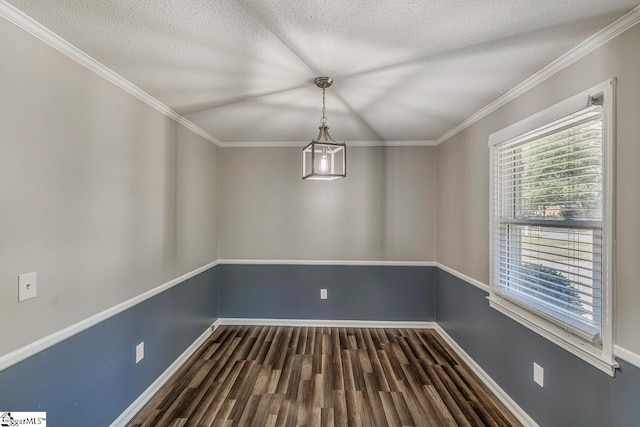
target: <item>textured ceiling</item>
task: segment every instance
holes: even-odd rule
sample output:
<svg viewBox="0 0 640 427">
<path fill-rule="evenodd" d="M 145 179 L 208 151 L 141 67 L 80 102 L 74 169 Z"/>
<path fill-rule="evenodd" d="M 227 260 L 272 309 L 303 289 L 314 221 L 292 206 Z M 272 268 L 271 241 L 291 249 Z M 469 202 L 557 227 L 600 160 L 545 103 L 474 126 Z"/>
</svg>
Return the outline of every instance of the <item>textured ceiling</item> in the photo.
<svg viewBox="0 0 640 427">
<path fill-rule="evenodd" d="M 312 82 L 317 75 L 331 75 L 336 81 L 327 93 L 327 115 L 333 138 L 349 141 L 426 141 L 435 139 L 638 4 L 638 0 L 326 0 L 320 1 L 298 0 L 111 0 L 107 1 L 71 0 L 8 0 L 18 8 L 219 139 L 226 142 L 268 142 L 306 141 L 315 136 L 321 113 L 321 92 Z"/>
</svg>

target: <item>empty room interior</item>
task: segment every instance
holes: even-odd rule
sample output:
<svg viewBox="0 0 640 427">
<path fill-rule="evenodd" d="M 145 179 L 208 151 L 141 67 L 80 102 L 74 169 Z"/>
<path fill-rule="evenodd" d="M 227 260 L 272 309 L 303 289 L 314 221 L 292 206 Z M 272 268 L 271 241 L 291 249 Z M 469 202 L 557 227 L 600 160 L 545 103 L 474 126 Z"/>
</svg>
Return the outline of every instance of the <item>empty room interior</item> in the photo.
<svg viewBox="0 0 640 427">
<path fill-rule="evenodd" d="M 0 0 L 0 424 L 66 426 L 554 426 L 573 427 L 640 426 L 640 5 L 637 0 L 356 0 L 352 1 L 152 0 Z"/>
</svg>

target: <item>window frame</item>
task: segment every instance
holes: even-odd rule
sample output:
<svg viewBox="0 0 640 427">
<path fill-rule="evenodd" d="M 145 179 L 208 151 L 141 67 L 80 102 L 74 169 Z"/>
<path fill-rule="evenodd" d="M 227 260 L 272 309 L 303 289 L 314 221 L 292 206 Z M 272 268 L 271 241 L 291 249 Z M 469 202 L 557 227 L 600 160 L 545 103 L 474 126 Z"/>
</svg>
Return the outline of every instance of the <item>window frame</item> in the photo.
<svg viewBox="0 0 640 427">
<path fill-rule="evenodd" d="M 490 287 L 488 299 L 490 306 L 612 376 L 618 366 L 613 353 L 614 270 L 615 214 L 615 96 L 616 78 L 606 81 L 490 135 L 488 144 L 490 149 L 490 203 L 489 222 L 490 240 L 489 257 Z M 498 289 L 496 278 L 496 244 L 495 237 L 496 227 L 501 227 L 494 213 L 495 181 L 495 160 L 497 145 L 539 128 L 585 108 L 590 97 L 600 94 L 604 96 L 602 115 L 603 119 L 603 210 L 602 233 L 602 302 L 600 345 L 593 344 L 588 338 L 577 331 L 562 327 L 532 306 L 525 308 L 527 301 L 514 301 Z"/>
</svg>

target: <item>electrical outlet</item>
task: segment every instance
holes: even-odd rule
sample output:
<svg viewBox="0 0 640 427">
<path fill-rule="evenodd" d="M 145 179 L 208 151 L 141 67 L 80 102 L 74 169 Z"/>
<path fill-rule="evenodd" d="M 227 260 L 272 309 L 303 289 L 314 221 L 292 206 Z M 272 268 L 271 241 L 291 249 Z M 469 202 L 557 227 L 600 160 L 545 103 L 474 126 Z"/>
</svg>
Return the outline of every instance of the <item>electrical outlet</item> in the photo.
<svg viewBox="0 0 640 427">
<path fill-rule="evenodd" d="M 320 289 L 320 298 L 324 300 L 326 300 L 328 298 L 327 289 Z"/>
<path fill-rule="evenodd" d="M 136 347 L 136 363 L 139 363 L 144 357 L 144 342 L 140 342 Z"/>
<path fill-rule="evenodd" d="M 541 366 L 534 362 L 533 365 L 533 376 L 534 382 L 536 382 L 540 387 L 544 387 L 544 370 Z"/>
<path fill-rule="evenodd" d="M 18 276 L 19 281 L 18 298 L 19 302 L 29 299 L 37 297 L 37 289 L 36 285 L 37 279 L 37 275 L 36 271 L 31 273 L 22 274 Z"/>
</svg>

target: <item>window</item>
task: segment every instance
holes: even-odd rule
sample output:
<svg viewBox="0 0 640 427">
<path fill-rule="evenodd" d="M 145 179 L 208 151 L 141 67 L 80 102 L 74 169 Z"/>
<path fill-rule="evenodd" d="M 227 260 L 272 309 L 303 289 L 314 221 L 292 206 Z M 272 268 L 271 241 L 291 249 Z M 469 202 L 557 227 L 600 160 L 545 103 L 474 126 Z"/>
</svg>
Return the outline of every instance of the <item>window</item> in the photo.
<svg viewBox="0 0 640 427">
<path fill-rule="evenodd" d="M 492 306 L 611 374 L 616 365 L 612 355 L 611 300 L 612 291 L 611 264 L 612 247 L 613 105 L 613 81 L 601 85 L 492 135 L 489 142 L 491 149 L 492 234 L 491 287 L 490 302 Z"/>
</svg>

